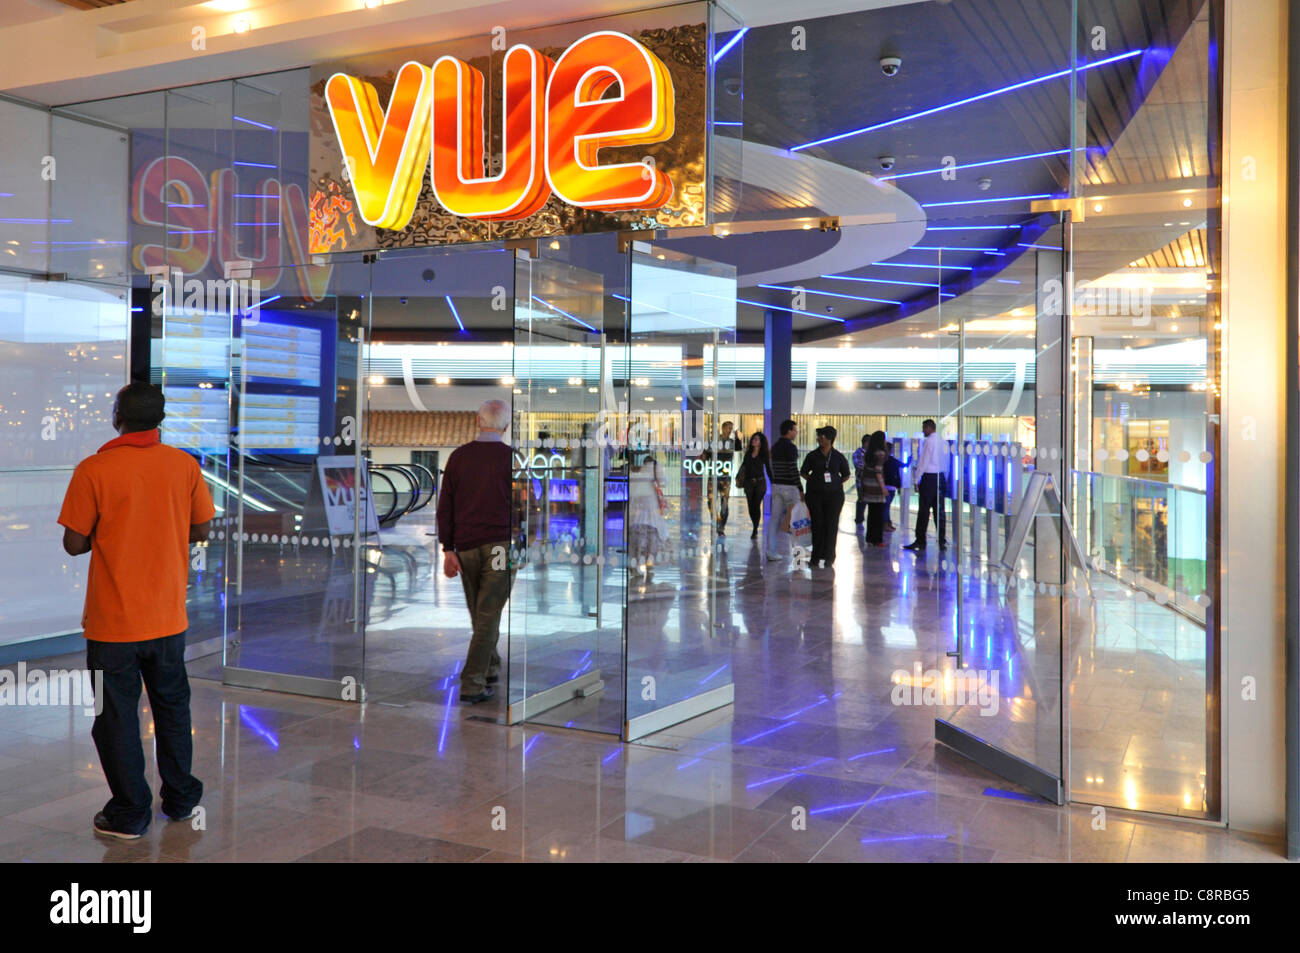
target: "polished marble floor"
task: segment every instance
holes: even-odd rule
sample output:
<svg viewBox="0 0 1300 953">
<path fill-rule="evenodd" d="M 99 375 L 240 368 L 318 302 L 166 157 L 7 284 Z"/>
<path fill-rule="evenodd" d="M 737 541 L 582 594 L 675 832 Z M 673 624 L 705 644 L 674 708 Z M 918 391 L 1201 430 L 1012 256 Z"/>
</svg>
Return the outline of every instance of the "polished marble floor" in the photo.
<svg viewBox="0 0 1300 953">
<path fill-rule="evenodd" d="M 1192 701 L 1205 667 L 1193 633 L 1119 591 L 1101 589 L 1085 606 L 1061 609 L 1069 600 L 968 571 L 969 666 L 986 665 L 1004 676 L 1001 712 L 984 726 L 1009 749 L 1053 757 L 1043 745 L 1060 704 L 1068 703 L 1084 742 L 1072 755 L 1076 775 L 1104 779 L 1075 798 L 1112 805 L 1101 824 L 1091 805 L 1051 806 L 934 742 L 935 706 L 893 704 L 900 669 L 941 667 L 954 638 L 954 571 L 934 548 L 920 560 L 897 550 L 860 548 L 847 507 L 833 570 L 768 563 L 734 516 L 721 561 L 711 659 L 723 648 L 737 702 L 628 746 L 599 731 L 618 724 L 622 673 L 607 672 L 610 691 L 549 712 L 543 723 L 506 728 L 500 704 L 456 705 L 456 677 L 469 627 L 458 585 L 435 576 L 428 543 L 413 527 L 386 547 L 402 568 L 376 586 L 365 642 L 368 701 L 362 705 L 234 688 L 202 676 L 192 679 L 196 774 L 206 783 L 202 828 L 159 820 L 141 842 L 107 843 L 89 834 L 90 818 L 108 796 L 84 715 L 66 708 L 9 708 L 0 720 L 0 861 L 818 861 L 1281 861 L 1281 842 L 1120 808 L 1195 813 L 1186 792 L 1201 773 Z M 677 632 L 672 651 L 629 651 L 628 688 L 640 685 L 638 666 L 681 660 L 682 671 L 700 672 L 702 646 L 690 644 L 702 589 L 679 592 L 689 562 L 665 565 L 629 593 L 651 621 L 644 634 Z M 331 662 L 338 611 L 319 609 L 308 633 L 292 625 L 304 602 L 303 574 L 291 566 L 284 573 L 298 590 L 261 623 Z M 1059 691 L 1059 659 L 1033 639 L 1037 622 L 1054 612 L 1067 619 L 1071 645 L 1069 690 Z M 575 619 L 557 602 L 549 630 L 571 638 Z M 597 660 L 607 651 L 597 627 L 587 629 Z M 198 660 L 193 673 L 212 674 L 212 660 Z"/>
</svg>

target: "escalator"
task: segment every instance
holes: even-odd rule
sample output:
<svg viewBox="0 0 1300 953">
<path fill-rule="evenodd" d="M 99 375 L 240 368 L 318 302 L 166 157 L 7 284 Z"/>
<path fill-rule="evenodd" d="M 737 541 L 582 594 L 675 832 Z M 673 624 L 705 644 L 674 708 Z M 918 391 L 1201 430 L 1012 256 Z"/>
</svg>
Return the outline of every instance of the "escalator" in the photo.
<svg viewBox="0 0 1300 953">
<path fill-rule="evenodd" d="M 314 462 L 269 454 L 249 455 L 244 458 L 243 479 L 237 469 L 232 471 L 220 458 L 208 458 L 203 472 L 215 499 L 228 499 L 242 495 L 246 512 L 303 514 L 315 474 Z M 369 469 L 377 518 L 381 527 L 390 528 L 405 516 L 426 508 L 436 495 L 436 475 L 422 464 L 372 464 Z M 232 502 L 219 508 L 219 516 L 234 508 Z"/>
</svg>

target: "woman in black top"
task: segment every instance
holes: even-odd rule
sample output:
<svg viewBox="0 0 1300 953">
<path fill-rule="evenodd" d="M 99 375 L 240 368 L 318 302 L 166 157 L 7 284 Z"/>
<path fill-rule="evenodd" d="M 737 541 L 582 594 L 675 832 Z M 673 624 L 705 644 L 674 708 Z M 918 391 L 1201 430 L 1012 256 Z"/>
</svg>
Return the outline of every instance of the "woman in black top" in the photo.
<svg viewBox="0 0 1300 953">
<path fill-rule="evenodd" d="M 746 496 L 749 514 L 753 528 L 750 539 L 757 539 L 761 517 L 762 504 L 771 475 L 770 456 L 768 441 L 762 431 L 752 434 L 749 445 L 736 476 L 736 485 L 743 489 Z"/>
<path fill-rule="evenodd" d="M 864 458 L 864 474 L 860 492 L 867 505 L 867 518 L 866 541 L 869 545 L 880 547 L 885 545 L 883 540 L 885 508 L 888 490 L 884 480 L 885 461 L 888 455 L 886 448 L 886 434 L 882 431 L 877 431 L 871 434 Z"/>
<path fill-rule="evenodd" d="M 812 551 L 809 566 L 814 568 L 823 560 L 826 567 L 832 566 L 835 560 L 839 518 L 844 502 L 844 483 L 851 477 L 851 470 L 847 461 L 841 453 L 832 447 L 837 434 L 836 428 L 830 425 L 817 429 L 818 447 L 807 454 L 799 471 L 806 483 L 804 495 L 812 526 Z"/>
</svg>

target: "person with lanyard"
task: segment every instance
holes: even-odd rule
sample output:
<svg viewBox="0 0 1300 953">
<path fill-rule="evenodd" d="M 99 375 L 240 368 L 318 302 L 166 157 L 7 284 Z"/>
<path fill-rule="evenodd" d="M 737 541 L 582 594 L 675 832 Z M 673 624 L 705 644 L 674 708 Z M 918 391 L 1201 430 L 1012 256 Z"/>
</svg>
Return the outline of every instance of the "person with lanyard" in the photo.
<svg viewBox="0 0 1300 953">
<path fill-rule="evenodd" d="M 946 441 L 938 434 L 934 419 L 928 419 L 923 422 L 923 440 L 911 474 L 919 496 L 919 505 L 915 528 L 915 541 L 902 548 L 915 552 L 924 552 L 927 545 L 927 535 L 930 513 L 934 511 L 937 525 L 939 550 L 946 550 L 945 514 L 943 501 L 949 457 Z"/>
<path fill-rule="evenodd" d="M 799 472 L 806 482 L 805 500 L 812 523 L 812 550 L 810 565 L 814 569 L 822 562 L 828 569 L 835 561 L 839 517 L 845 500 L 844 483 L 851 477 L 851 469 L 845 457 L 832 446 L 837 435 L 836 428 L 828 425 L 816 430 L 818 447 L 807 454 Z"/>
</svg>

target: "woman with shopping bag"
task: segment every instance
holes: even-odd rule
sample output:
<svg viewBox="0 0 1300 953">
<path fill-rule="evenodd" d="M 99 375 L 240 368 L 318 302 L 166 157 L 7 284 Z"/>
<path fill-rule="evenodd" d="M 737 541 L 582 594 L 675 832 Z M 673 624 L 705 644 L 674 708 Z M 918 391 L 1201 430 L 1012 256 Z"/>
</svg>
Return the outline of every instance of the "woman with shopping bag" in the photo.
<svg viewBox="0 0 1300 953">
<path fill-rule="evenodd" d="M 799 472 L 805 483 L 805 502 L 810 518 L 811 552 L 810 567 L 815 569 L 821 562 L 827 567 L 832 566 L 835 560 L 839 518 L 845 501 L 844 484 L 852 474 L 847 459 L 832 446 L 837 434 L 836 428 L 828 425 L 816 430 L 818 447 L 808 453 Z M 791 524 L 793 533 L 795 521 L 792 515 Z"/>
</svg>

